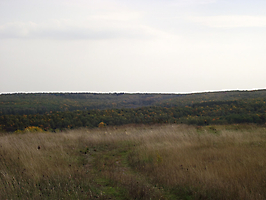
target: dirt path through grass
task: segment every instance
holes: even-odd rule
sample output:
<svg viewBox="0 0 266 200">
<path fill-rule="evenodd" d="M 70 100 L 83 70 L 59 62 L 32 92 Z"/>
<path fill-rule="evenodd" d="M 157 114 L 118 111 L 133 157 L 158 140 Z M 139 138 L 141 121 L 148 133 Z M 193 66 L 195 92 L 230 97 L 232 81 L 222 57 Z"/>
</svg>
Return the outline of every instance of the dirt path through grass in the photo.
<svg viewBox="0 0 266 200">
<path fill-rule="evenodd" d="M 86 165 L 95 176 L 94 181 L 94 185 L 97 191 L 93 191 L 99 195 L 98 198 L 103 199 L 150 199 L 152 196 L 152 199 L 168 199 L 163 189 L 158 188 L 151 184 L 148 178 L 135 171 L 129 166 L 128 161 L 128 156 L 134 145 L 130 144 L 125 144 L 121 143 L 116 147 L 107 147 L 103 149 L 92 149 L 92 151 L 89 151 L 87 156 L 88 164 Z"/>
</svg>

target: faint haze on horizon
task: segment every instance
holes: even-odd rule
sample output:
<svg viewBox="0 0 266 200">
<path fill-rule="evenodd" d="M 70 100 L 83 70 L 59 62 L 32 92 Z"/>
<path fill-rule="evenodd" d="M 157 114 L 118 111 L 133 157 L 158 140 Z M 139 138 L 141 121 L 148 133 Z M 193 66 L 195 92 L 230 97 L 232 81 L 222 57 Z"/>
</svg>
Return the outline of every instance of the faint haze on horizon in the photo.
<svg viewBox="0 0 266 200">
<path fill-rule="evenodd" d="M 0 0 L 0 93 L 51 91 L 79 91 L 143 93 L 191 93 L 209 91 L 242 90 L 262 89 L 266 88 L 265 78 L 266 70 L 266 36 L 266 1 L 260 0 L 177 0 L 141 0 L 130 1 L 112 0 L 25 0 Z"/>
<path fill-rule="evenodd" d="M 182 95 L 201 94 L 212 93 L 216 93 L 243 92 L 265 91 L 266 91 L 266 89 L 256 88 L 252 89 L 244 89 L 224 90 L 209 90 L 201 91 L 181 92 L 158 92 L 138 91 L 134 92 L 122 91 L 111 91 L 107 92 L 97 91 L 26 91 L 8 92 L 0 92 L 0 95 L 19 94 L 163 94 Z"/>
</svg>

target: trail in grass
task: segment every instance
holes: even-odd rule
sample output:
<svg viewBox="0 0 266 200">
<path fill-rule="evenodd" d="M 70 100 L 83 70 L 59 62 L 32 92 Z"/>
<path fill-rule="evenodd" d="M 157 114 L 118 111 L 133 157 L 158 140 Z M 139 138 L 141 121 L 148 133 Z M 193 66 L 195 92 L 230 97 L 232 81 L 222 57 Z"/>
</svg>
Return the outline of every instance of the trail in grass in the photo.
<svg viewBox="0 0 266 200">
<path fill-rule="evenodd" d="M 155 187 L 153 184 L 151 184 L 147 177 L 135 171 L 129 166 L 128 161 L 128 155 L 131 150 L 133 145 L 122 143 L 115 147 L 111 147 L 106 145 L 104 148 L 98 148 L 86 149 L 87 153 L 86 158 L 88 162 L 86 166 L 94 176 L 94 180 L 93 184 L 95 191 L 93 191 L 97 196 L 98 199 L 164 199 L 169 199 L 162 188 Z"/>
</svg>

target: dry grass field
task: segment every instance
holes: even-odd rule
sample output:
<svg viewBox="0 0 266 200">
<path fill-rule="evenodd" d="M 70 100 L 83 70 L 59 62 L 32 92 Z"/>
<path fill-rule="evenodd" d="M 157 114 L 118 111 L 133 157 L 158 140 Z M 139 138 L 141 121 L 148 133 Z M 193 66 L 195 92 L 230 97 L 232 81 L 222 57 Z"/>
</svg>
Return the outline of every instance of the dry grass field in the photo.
<svg viewBox="0 0 266 200">
<path fill-rule="evenodd" d="M 266 199 L 266 129 L 260 126 L 250 125 L 209 126 L 201 127 L 182 125 L 168 125 L 138 126 L 125 126 L 75 130 L 59 133 L 42 133 L 4 134 L 0 135 L 0 199 L 251 199 Z"/>
</svg>

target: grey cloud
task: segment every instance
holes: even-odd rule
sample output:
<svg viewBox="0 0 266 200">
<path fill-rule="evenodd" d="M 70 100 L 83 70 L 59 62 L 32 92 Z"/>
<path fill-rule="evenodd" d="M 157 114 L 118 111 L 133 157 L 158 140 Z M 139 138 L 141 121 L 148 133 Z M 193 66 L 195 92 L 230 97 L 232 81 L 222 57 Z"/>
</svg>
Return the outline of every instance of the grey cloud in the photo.
<svg viewBox="0 0 266 200">
<path fill-rule="evenodd" d="M 139 27 L 134 28 L 125 26 L 114 26 L 95 28 L 76 26 L 69 26 L 57 27 L 53 25 L 49 27 L 50 26 L 44 26 L 38 25 L 32 22 L 27 23 L 10 23 L 0 27 L 0 38 L 3 39 L 9 38 L 32 39 L 45 39 L 68 40 L 78 40 L 82 39 L 95 40 L 103 39 L 124 38 L 143 38 L 148 39 L 148 34 L 145 28 Z"/>
<path fill-rule="evenodd" d="M 175 6 L 191 6 L 195 5 L 193 6 L 208 4 L 212 4 L 217 2 L 217 0 L 172 0 L 174 1 L 169 1 L 169 4 Z"/>
<path fill-rule="evenodd" d="M 105 30 L 97 31 L 90 29 L 82 29 L 72 28 L 74 29 L 60 30 L 43 30 L 34 34 L 33 34 L 32 38 L 43 38 L 52 39 L 79 40 L 83 39 L 94 40 L 106 39 L 123 38 L 139 38 L 144 37 L 139 33 L 132 33 L 129 31 L 123 31 Z"/>
<path fill-rule="evenodd" d="M 194 22 L 207 26 L 217 28 L 230 28 L 249 27 L 266 27 L 266 17 L 264 16 L 254 16 L 236 15 L 231 15 L 226 16 L 199 16 L 187 17 L 188 20 Z"/>
</svg>

